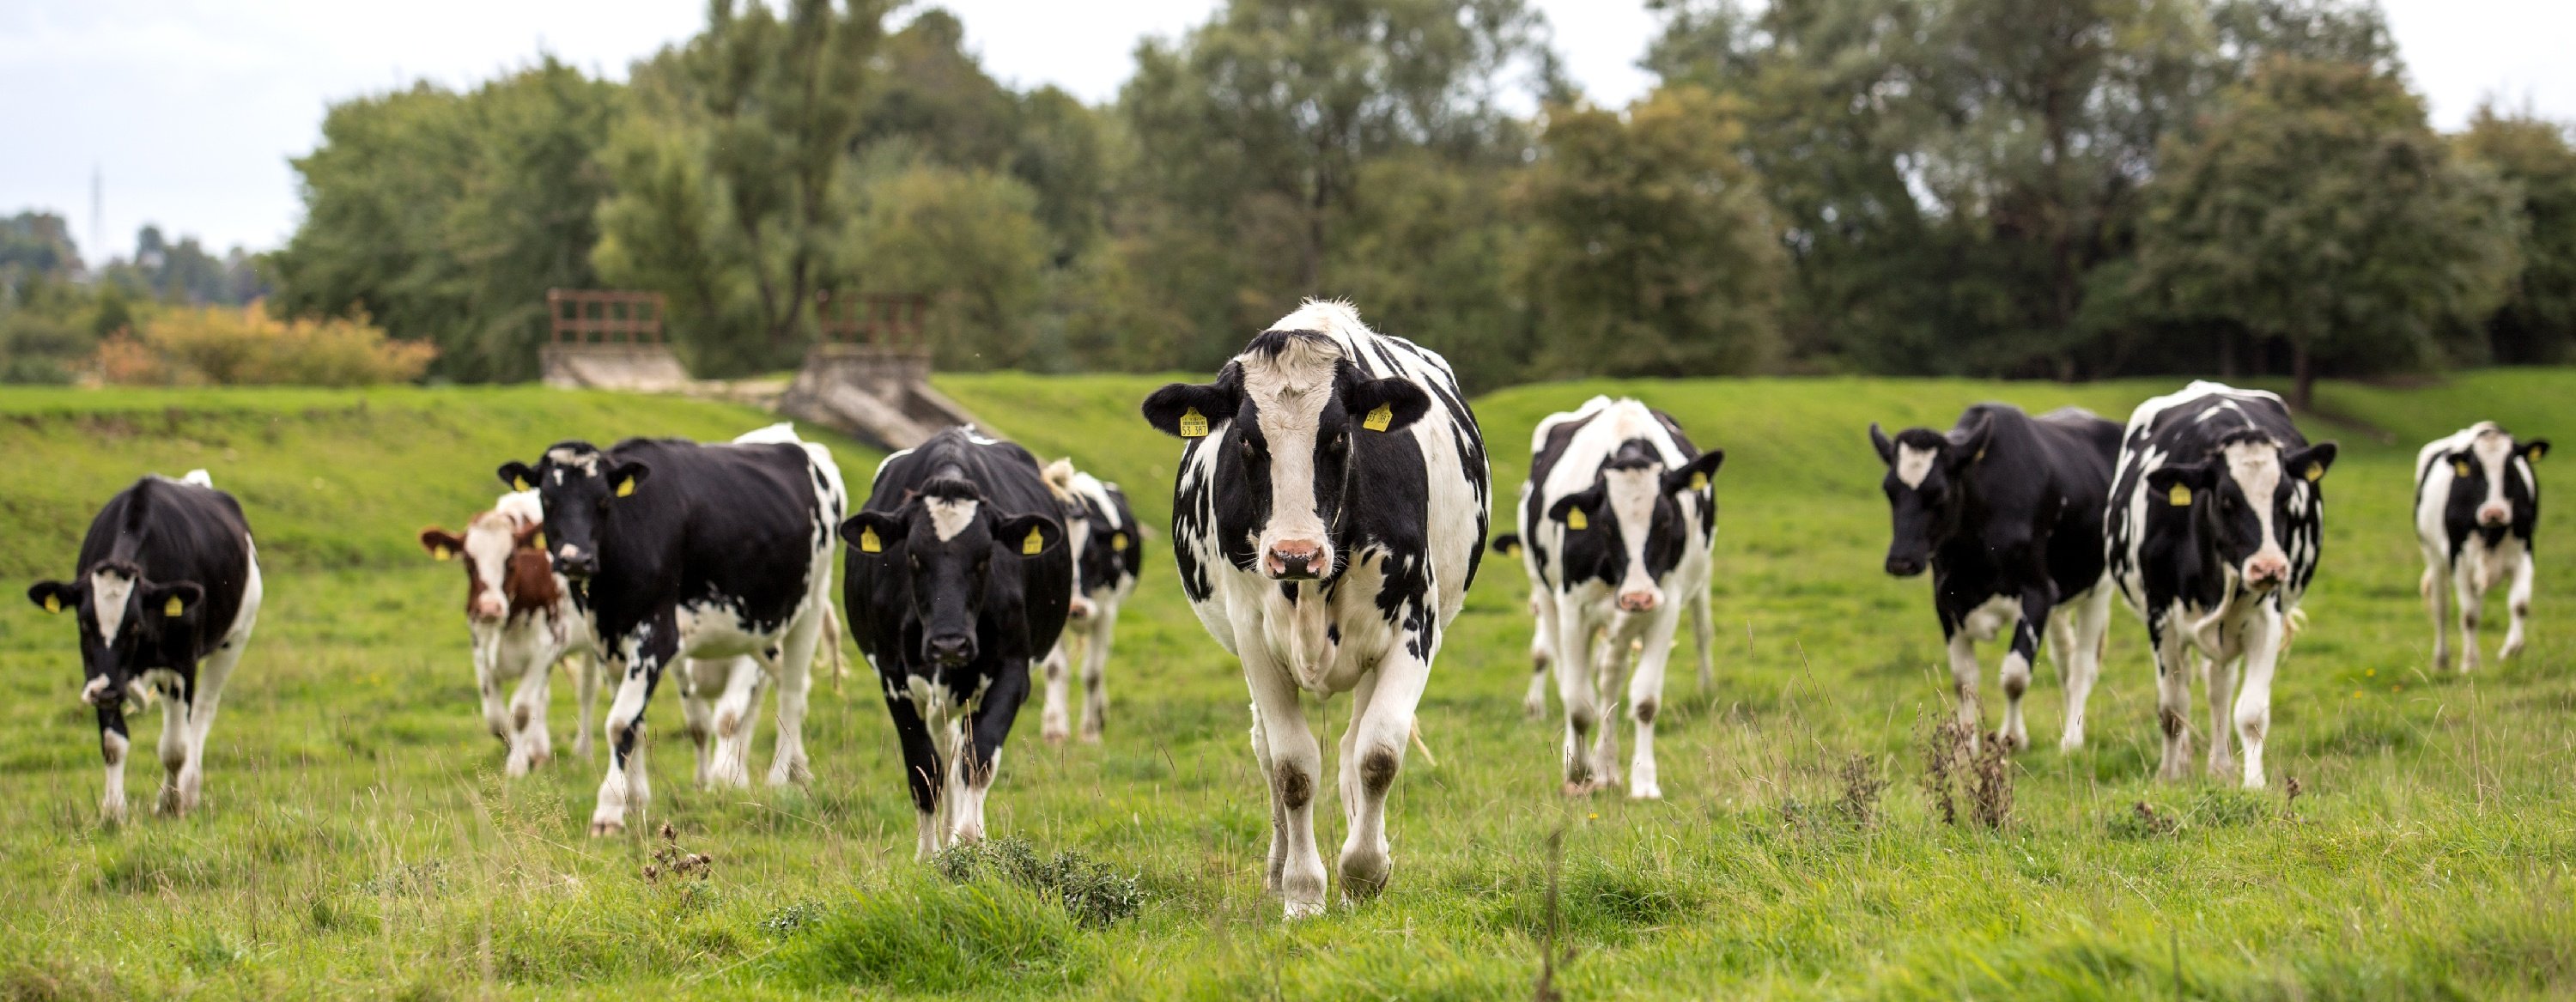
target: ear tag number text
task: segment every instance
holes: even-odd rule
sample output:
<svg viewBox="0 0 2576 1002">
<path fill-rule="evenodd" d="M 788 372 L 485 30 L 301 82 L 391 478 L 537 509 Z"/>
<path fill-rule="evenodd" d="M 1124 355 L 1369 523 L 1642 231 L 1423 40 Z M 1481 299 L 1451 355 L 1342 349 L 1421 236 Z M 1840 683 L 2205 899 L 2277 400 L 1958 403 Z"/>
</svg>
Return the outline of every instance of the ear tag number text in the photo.
<svg viewBox="0 0 2576 1002">
<path fill-rule="evenodd" d="M 1393 415 L 1390 403 L 1382 403 L 1367 413 L 1363 421 L 1363 427 L 1372 431 L 1385 432 L 1391 424 Z"/>
<path fill-rule="evenodd" d="M 1185 438 L 1206 437 L 1209 433 L 1209 421 L 1194 407 L 1185 411 L 1178 421 L 1179 434 Z"/>
</svg>

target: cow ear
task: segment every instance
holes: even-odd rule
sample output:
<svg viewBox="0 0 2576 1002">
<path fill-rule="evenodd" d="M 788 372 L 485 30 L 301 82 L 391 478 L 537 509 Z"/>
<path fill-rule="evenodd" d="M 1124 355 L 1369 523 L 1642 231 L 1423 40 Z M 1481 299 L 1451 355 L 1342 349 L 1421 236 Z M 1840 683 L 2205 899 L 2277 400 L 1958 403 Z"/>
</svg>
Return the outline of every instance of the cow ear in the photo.
<svg viewBox="0 0 2576 1002">
<path fill-rule="evenodd" d="M 1896 445 L 1884 432 L 1878 422 L 1872 422 L 1869 429 L 1871 441 L 1883 463 L 1894 465 Z"/>
<path fill-rule="evenodd" d="M 1597 487 L 1567 495 L 1550 506 L 1547 515 L 1552 520 L 1564 523 L 1569 529 L 1578 530 L 1588 529 L 1592 514 L 1596 512 L 1602 495 L 1601 488 Z"/>
<path fill-rule="evenodd" d="M 1706 489 L 1725 459 L 1723 450 L 1713 448 L 1680 467 L 1665 473 L 1662 479 L 1662 488 L 1666 493 L 1675 494 Z"/>
<path fill-rule="evenodd" d="M 169 620 L 192 621 L 204 596 L 204 589 L 196 583 L 185 581 L 150 585 L 144 592 L 142 607 L 147 613 L 154 612 Z"/>
<path fill-rule="evenodd" d="M 2547 439 L 2532 439 L 2520 444 L 2518 451 L 2527 462 L 2536 463 L 2547 454 L 2551 446 Z"/>
<path fill-rule="evenodd" d="M 631 496 L 635 491 L 650 476 L 650 467 L 640 462 L 629 461 L 619 464 L 608 471 L 605 478 L 613 496 L 621 498 Z"/>
<path fill-rule="evenodd" d="M 2315 445 L 2283 458 L 2284 471 L 2290 476 L 2312 482 L 2321 480 L 2337 456 L 2338 448 L 2336 443 L 2331 441 Z"/>
<path fill-rule="evenodd" d="M 2215 468 L 2210 462 L 2167 466 L 2148 472 L 2143 480 L 2150 495 L 2173 507 L 2191 507 L 2206 493 L 2214 482 Z"/>
<path fill-rule="evenodd" d="M 1023 557 L 1037 557 L 1054 549 L 1064 541 L 1064 529 L 1056 520 L 1042 515 L 1022 515 L 1002 521 L 995 535 L 995 541 Z"/>
<path fill-rule="evenodd" d="M 444 561 L 450 559 L 463 550 L 463 539 L 435 526 L 422 529 L 418 538 L 425 551 L 438 560 Z"/>
<path fill-rule="evenodd" d="M 1489 546 L 1495 554 L 1508 558 L 1518 556 L 1521 545 L 1520 537 L 1512 532 L 1495 535 L 1490 541 Z"/>
<path fill-rule="evenodd" d="M 533 522 L 520 527 L 513 535 L 513 549 L 525 548 L 532 545 L 541 550 L 545 547 L 543 536 L 543 522 Z"/>
<path fill-rule="evenodd" d="M 1368 380 L 1352 378 L 1341 387 L 1342 402 L 1346 412 L 1365 430 L 1377 432 L 1392 432 L 1409 426 L 1428 412 L 1429 398 L 1420 386 L 1407 379 L 1388 377 Z"/>
<path fill-rule="evenodd" d="M 1223 380 L 1210 384 L 1171 383 L 1150 394 L 1142 404 L 1142 413 L 1148 423 L 1167 434 L 1185 438 L 1200 438 L 1208 435 L 1214 423 L 1233 419 L 1240 407 L 1239 391 L 1231 384 Z"/>
<path fill-rule="evenodd" d="M 870 557 L 879 556 L 905 538 L 904 522 L 899 516 L 883 512 L 863 511 L 844 520 L 838 528 L 839 535 L 855 553 Z"/>
<path fill-rule="evenodd" d="M 496 472 L 501 481 L 515 491 L 525 491 L 533 489 L 539 481 L 537 472 L 524 463 L 515 460 L 502 464 Z"/>
<path fill-rule="evenodd" d="M 1978 422 L 1963 432 L 1955 431 L 1949 436 L 1948 460 L 1951 469 L 1959 471 L 1983 459 L 1990 442 L 1993 429 L 1993 417 L 1991 413 L 1980 414 Z"/>
<path fill-rule="evenodd" d="M 67 608 L 77 608 L 81 600 L 81 584 L 48 580 L 35 583 L 26 593 L 33 604 L 49 613 L 58 613 Z"/>
</svg>

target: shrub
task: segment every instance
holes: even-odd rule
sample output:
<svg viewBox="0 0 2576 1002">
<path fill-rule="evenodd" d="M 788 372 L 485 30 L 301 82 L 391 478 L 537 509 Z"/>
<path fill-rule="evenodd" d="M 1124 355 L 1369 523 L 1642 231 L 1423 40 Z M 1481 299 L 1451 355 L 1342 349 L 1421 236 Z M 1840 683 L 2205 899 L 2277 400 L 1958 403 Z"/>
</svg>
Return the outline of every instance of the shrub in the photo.
<svg viewBox="0 0 2576 1002">
<path fill-rule="evenodd" d="M 341 387 L 417 380 L 438 351 L 427 343 L 390 340 L 365 318 L 277 319 L 256 303 L 239 309 L 220 307 L 170 309 L 146 320 L 140 333 L 122 333 L 103 340 L 93 362 L 101 380 L 113 384 L 146 385 L 205 383 L 220 385 L 280 384 Z"/>
</svg>

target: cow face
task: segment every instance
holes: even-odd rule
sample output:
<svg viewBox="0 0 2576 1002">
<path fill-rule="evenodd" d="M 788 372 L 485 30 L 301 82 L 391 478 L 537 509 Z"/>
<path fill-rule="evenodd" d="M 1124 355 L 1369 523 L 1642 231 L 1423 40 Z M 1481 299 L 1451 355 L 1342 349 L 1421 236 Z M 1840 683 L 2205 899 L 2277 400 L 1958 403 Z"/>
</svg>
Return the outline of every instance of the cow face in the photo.
<svg viewBox="0 0 2576 1002">
<path fill-rule="evenodd" d="M 876 560 L 906 586 L 908 611 L 919 636 L 918 662 L 944 669 L 962 668 L 978 655 L 977 626 L 987 606 L 996 600 L 1017 601 L 1019 574 L 995 575 L 996 563 L 1039 558 L 1064 542 L 1064 530 L 1056 519 L 1043 515 L 997 516 L 972 482 L 946 477 L 930 480 L 901 508 L 893 512 L 860 512 L 841 523 L 838 533 L 860 558 Z"/>
<path fill-rule="evenodd" d="M 1212 384 L 1169 384 L 1148 397 L 1142 408 L 1147 421 L 1160 430 L 1185 438 L 1211 438 L 1198 447 L 1216 449 L 1217 522 L 1230 560 L 1239 568 L 1275 580 L 1307 580 L 1337 575 L 1348 556 L 1337 549 L 1331 535 L 1351 487 L 1355 436 L 1392 434 L 1406 428 L 1428 411 L 1428 395 L 1404 378 L 1370 378 L 1344 357 L 1330 337 L 1310 331 L 1271 331 L 1258 335 Z"/>
<path fill-rule="evenodd" d="M 1892 441 L 1874 422 L 1870 429 L 1871 440 L 1887 469 L 1881 485 L 1891 505 L 1892 535 L 1885 562 L 1886 573 L 1905 578 L 1922 573 L 1928 566 L 1933 548 L 1959 526 L 1966 473 L 1984 454 L 1993 431 L 1990 417 L 1968 428 L 1945 435 L 1927 428 L 1905 428 Z"/>
<path fill-rule="evenodd" d="M 508 606 L 505 582 L 514 555 L 522 548 L 542 549 L 544 542 L 541 523 L 524 524 L 500 511 L 477 513 L 461 536 L 433 526 L 422 530 L 418 538 L 423 547 L 435 560 L 460 560 L 468 581 L 467 615 L 473 622 L 487 624 L 504 619 Z"/>
<path fill-rule="evenodd" d="M 120 703 L 141 671 L 157 667 L 174 667 L 194 662 L 194 641 L 202 614 L 203 588 L 195 582 L 150 582 L 134 564 L 114 561 L 98 564 L 85 578 L 72 582 L 42 581 L 29 588 L 30 601 L 49 612 L 75 610 L 86 679 L 82 699 L 102 708 Z"/>
<path fill-rule="evenodd" d="M 1548 508 L 1547 517 L 1565 527 L 1563 550 L 1564 585 L 1593 578 L 1614 585 L 1618 609 L 1637 614 L 1655 609 L 1667 599 L 1657 583 L 1679 563 L 1687 545 L 1689 527 L 1678 502 L 1682 495 L 1704 491 L 1723 460 L 1723 450 L 1712 450 L 1676 468 L 1667 468 L 1659 451 L 1648 441 L 1633 439 L 1623 443 L 1602 463 L 1590 488 L 1563 497 Z"/>
<path fill-rule="evenodd" d="M 614 462 L 587 442 L 569 441 L 552 446 L 535 467 L 514 460 L 498 468 L 499 479 L 520 491 L 536 490 L 554 550 L 550 551 L 555 571 L 575 580 L 588 579 L 599 567 L 598 531 L 612 505 L 632 498 L 650 476 L 650 468 L 639 462 Z"/>
<path fill-rule="evenodd" d="M 2452 475 L 2448 505 L 2451 522 L 2465 521 L 2490 545 L 2499 544 L 2507 531 L 2518 526 L 2530 526 L 2536 518 L 2537 490 L 2531 467 L 2550 449 L 2545 438 L 2517 443 L 2511 435 L 2492 425 L 2483 425 L 2465 449 L 2452 452 L 2438 460 L 2451 466 Z"/>
<path fill-rule="evenodd" d="M 2336 456 L 2337 446 L 2330 441 L 2287 454 L 2267 436 L 2249 431 L 2223 440 L 2217 454 L 2197 463 L 2169 464 L 2145 474 L 2150 533 L 2171 533 L 2186 552 L 2213 553 L 2250 591 L 2269 592 L 2286 583 L 2293 569 L 2287 553 L 2292 533 L 2305 521 L 2316 519 L 2317 486 Z"/>
</svg>

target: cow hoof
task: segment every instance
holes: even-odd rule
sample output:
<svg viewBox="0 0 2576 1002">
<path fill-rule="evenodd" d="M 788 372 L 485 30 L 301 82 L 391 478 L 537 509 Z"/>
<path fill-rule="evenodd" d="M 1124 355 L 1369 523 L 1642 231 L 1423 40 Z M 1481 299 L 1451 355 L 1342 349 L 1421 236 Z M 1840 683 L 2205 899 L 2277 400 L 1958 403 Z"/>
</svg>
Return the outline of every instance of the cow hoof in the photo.
<svg viewBox="0 0 2576 1002">
<path fill-rule="evenodd" d="M 1096 745 L 1102 743 L 1103 733 L 1098 727 L 1084 729 L 1079 736 L 1082 743 Z"/>
<path fill-rule="evenodd" d="M 1539 720 L 1544 718 L 1546 714 L 1546 706 L 1543 700 L 1525 702 L 1524 707 L 1525 717 L 1531 720 Z"/>
<path fill-rule="evenodd" d="M 2059 750 L 2062 754 L 2080 751 L 2084 745 L 2084 735 L 2079 731 L 2071 731 L 2061 738 Z"/>
<path fill-rule="evenodd" d="M 2017 735 L 2002 731 L 1998 731 L 1990 735 L 1988 739 L 1995 742 L 2006 755 L 2015 754 L 2027 749 L 2028 744 L 2026 736 Z"/>
<path fill-rule="evenodd" d="M 2499 649 L 2497 656 L 2499 662 L 2509 661 L 2514 659 L 2522 652 L 2523 646 L 2520 642 L 2510 643 Z"/>
<path fill-rule="evenodd" d="M 1391 862 L 1384 853 L 1370 855 L 1345 857 L 1341 862 L 1341 888 L 1345 898 L 1355 903 L 1372 899 L 1382 893 L 1386 886 L 1391 872 Z"/>
<path fill-rule="evenodd" d="M 1633 786 L 1628 792 L 1628 798 L 1632 800 L 1641 800 L 1658 801 L 1662 799 L 1662 794 L 1658 785 L 1653 783 L 1646 783 Z"/>
<path fill-rule="evenodd" d="M 1284 915 L 1286 919 L 1292 921 L 1321 916 L 1325 910 L 1325 904 L 1320 900 L 1305 902 L 1290 900 L 1285 903 Z"/>
<path fill-rule="evenodd" d="M 1066 728 L 1054 725 L 1049 725 L 1042 729 L 1041 736 L 1044 741 L 1051 745 L 1061 745 L 1071 736 Z"/>
<path fill-rule="evenodd" d="M 1602 784 L 1592 781 L 1566 781 L 1561 788 L 1561 793 L 1565 796 L 1571 798 L 1579 798 L 1588 797 L 1600 789 Z"/>
<path fill-rule="evenodd" d="M 621 835 L 624 829 L 623 821 L 596 819 L 590 824 L 589 833 L 594 838 L 612 837 Z"/>
</svg>

